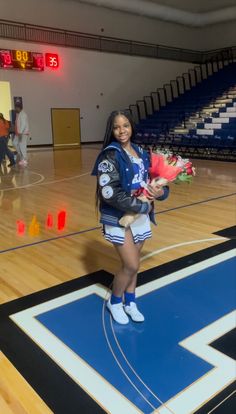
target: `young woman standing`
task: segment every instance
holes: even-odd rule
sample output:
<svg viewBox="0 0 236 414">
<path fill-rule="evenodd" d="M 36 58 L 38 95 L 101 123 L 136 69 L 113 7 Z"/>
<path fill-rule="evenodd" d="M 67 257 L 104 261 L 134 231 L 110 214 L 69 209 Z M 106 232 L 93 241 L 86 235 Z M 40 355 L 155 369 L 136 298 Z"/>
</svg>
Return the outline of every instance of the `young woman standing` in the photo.
<svg viewBox="0 0 236 414">
<path fill-rule="evenodd" d="M 127 324 L 130 318 L 136 322 L 144 322 L 144 315 L 139 311 L 136 303 L 135 292 L 140 261 L 140 254 L 145 240 L 151 237 L 150 218 L 154 223 L 153 199 L 164 200 L 168 195 L 169 189 L 166 187 L 155 189 L 148 185 L 150 196 L 148 202 L 133 196 L 134 192 L 148 182 L 148 170 L 150 165 L 149 154 L 133 143 L 134 131 L 134 125 L 129 111 L 114 111 L 108 118 L 103 147 L 96 161 L 92 174 L 97 176 L 97 197 L 100 207 L 100 221 L 103 225 L 104 238 L 112 243 L 121 261 L 121 266 L 114 277 L 112 290 L 112 294 L 107 303 L 107 307 L 115 321 L 121 324 Z M 127 212 L 140 213 L 139 218 L 126 229 L 119 225 L 119 219 Z"/>
</svg>

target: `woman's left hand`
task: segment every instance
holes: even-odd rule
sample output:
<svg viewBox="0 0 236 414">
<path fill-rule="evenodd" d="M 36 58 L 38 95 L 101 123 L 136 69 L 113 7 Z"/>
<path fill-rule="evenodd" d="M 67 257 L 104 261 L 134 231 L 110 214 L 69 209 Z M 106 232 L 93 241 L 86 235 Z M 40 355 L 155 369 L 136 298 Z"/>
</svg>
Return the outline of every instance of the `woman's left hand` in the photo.
<svg viewBox="0 0 236 414">
<path fill-rule="evenodd" d="M 148 199 L 153 201 L 158 198 L 162 196 L 163 196 L 164 192 L 163 188 L 158 186 L 153 186 L 149 184 L 148 186 L 147 184 L 147 189 L 149 194 L 145 196 L 148 198 Z"/>
</svg>

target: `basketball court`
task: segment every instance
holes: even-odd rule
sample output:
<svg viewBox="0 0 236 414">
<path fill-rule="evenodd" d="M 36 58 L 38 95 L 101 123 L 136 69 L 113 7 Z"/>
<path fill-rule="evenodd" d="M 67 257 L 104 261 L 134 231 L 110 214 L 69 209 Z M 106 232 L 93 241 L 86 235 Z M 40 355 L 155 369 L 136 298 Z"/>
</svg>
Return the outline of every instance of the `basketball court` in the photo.
<svg viewBox="0 0 236 414">
<path fill-rule="evenodd" d="M 1 229 L 4 235 L 0 250 L 0 369 L 3 374 L 1 378 L 0 406 L 3 413 L 7 413 L 5 395 L 21 412 L 68 414 L 77 413 L 148 414 L 233 413 L 235 409 L 235 327 L 235 212 L 235 168 L 233 163 L 202 160 L 194 160 L 198 173 L 192 184 L 171 185 L 171 195 L 165 202 L 155 202 L 157 226 L 153 226 L 153 237 L 144 245 L 137 292 L 139 305 L 147 320 L 141 324 L 130 323 L 122 327 L 112 321 L 104 305 L 111 288 L 112 277 L 119 264 L 112 246 L 103 239 L 95 207 L 95 181 L 90 173 L 99 149 L 98 144 L 69 149 L 53 150 L 48 148 L 29 151 L 29 165 L 27 169 L 2 167 L 0 179 Z"/>
</svg>

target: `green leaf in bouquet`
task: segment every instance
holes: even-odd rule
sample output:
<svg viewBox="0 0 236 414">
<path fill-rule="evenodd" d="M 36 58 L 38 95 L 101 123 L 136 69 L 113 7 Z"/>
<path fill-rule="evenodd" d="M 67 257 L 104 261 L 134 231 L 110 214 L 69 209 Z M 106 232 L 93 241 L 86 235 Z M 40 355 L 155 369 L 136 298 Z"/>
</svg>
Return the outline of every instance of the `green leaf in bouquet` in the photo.
<svg viewBox="0 0 236 414">
<path fill-rule="evenodd" d="M 185 173 L 182 173 L 178 175 L 175 181 L 176 184 L 180 184 L 182 182 L 191 183 L 192 179 L 192 176 Z"/>
</svg>

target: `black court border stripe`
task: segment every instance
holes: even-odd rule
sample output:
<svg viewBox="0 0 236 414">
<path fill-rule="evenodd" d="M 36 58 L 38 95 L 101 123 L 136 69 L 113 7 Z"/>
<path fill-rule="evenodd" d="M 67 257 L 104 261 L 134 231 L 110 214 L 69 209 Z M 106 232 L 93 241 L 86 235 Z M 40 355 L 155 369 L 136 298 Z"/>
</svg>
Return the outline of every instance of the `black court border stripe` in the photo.
<svg viewBox="0 0 236 414">
<path fill-rule="evenodd" d="M 229 227 L 222 230 L 218 231 L 213 234 L 230 239 L 236 239 L 236 225 Z"/>
<path fill-rule="evenodd" d="M 86 287 L 96 283 L 100 283 L 107 287 L 111 284 L 112 279 L 112 275 L 103 270 L 78 278 L 7 303 L 0 306 L 0 349 L 55 414 L 105 414 L 106 412 L 81 388 L 16 325 L 8 316 L 12 314 L 47 301 Z M 139 274 L 138 283 L 139 286 L 167 275 L 175 271 L 179 271 L 188 266 L 195 264 L 236 247 L 236 240 L 230 240 L 159 266 Z M 206 414 L 231 394 L 236 384 L 236 380 L 235 383 L 226 388 L 195 413 L 197 414 Z M 224 403 L 213 411 L 213 414 L 231 414 L 236 411 L 233 398 L 229 397 Z"/>
</svg>

